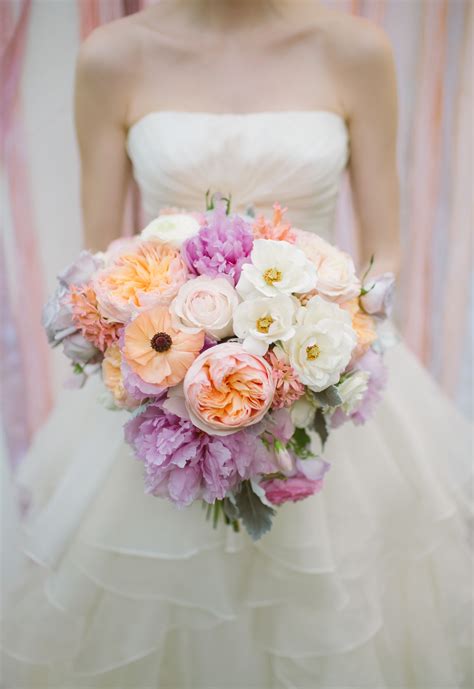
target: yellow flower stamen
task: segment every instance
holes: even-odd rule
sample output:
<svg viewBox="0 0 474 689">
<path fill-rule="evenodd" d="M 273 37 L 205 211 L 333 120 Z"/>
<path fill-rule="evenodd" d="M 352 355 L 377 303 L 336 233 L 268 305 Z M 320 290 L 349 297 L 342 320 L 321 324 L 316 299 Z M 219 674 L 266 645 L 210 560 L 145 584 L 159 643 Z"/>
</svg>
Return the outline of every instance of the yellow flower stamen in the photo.
<svg viewBox="0 0 474 689">
<path fill-rule="evenodd" d="M 268 268 L 263 275 L 263 278 L 268 285 L 272 285 L 276 282 L 281 281 L 282 277 L 281 271 L 276 268 Z"/>
<path fill-rule="evenodd" d="M 259 333 L 264 333 L 264 334 L 268 333 L 270 327 L 274 320 L 271 316 L 266 316 L 259 318 L 256 322 L 256 327 Z"/>
<path fill-rule="evenodd" d="M 306 351 L 307 359 L 311 361 L 313 361 L 317 359 L 320 355 L 320 349 L 317 344 L 314 344 L 311 346 L 306 347 Z"/>
</svg>

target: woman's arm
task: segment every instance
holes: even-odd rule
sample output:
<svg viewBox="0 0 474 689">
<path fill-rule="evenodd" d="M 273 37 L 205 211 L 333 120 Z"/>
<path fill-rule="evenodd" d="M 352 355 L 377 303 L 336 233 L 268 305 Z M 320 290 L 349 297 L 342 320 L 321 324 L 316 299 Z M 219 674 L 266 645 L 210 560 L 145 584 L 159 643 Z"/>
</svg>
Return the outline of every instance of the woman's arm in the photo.
<svg viewBox="0 0 474 689">
<path fill-rule="evenodd" d="M 84 243 L 87 249 L 102 250 L 114 239 L 121 235 L 125 203 L 130 176 L 130 164 L 126 153 L 127 89 L 127 67 L 121 63 L 114 37 L 99 29 L 88 38 L 81 48 L 77 66 L 75 96 L 75 121 L 81 161 L 81 189 L 84 229 Z"/>
<path fill-rule="evenodd" d="M 354 203 L 359 218 L 361 259 L 362 266 L 366 266 L 372 254 L 375 255 L 374 275 L 387 271 L 398 272 L 400 259 L 399 228 L 399 190 L 396 153 L 398 111 L 395 70 L 392 52 L 389 42 L 383 33 L 371 25 L 363 23 L 357 41 L 352 41 L 351 59 L 345 66 L 347 100 L 345 106 L 349 121 L 351 154 L 349 166 Z"/>
</svg>

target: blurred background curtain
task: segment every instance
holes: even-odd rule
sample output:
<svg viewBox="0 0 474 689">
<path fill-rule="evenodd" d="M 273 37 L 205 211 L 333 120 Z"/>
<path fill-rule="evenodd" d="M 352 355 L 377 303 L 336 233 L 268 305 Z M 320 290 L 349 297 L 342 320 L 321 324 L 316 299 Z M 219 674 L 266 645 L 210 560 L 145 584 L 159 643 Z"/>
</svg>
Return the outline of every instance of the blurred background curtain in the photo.
<svg viewBox="0 0 474 689">
<path fill-rule="evenodd" d="M 3 445 L 14 466 L 21 460 L 35 431 L 46 419 L 68 371 L 59 351 L 49 352 L 40 323 L 41 305 L 54 286 L 56 274 L 82 247 L 77 153 L 72 114 L 74 68 L 79 43 L 97 26 L 136 11 L 148 3 L 139 0 L 1 0 L 0 7 L 1 65 L 1 209 L 2 237 L 0 255 L 2 422 Z M 398 323 L 409 345 L 466 415 L 471 416 L 472 283 L 470 234 L 473 216 L 472 199 L 472 6 L 470 0 L 339 0 L 327 4 L 371 20 L 383 27 L 392 41 L 397 62 L 400 106 L 399 163 L 402 198 L 403 271 L 399 287 Z M 338 226 L 340 243 L 349 249 L 355 245 L 356 229 L 351 210 L 347 179 L 341 197 Z"/>
</svg>

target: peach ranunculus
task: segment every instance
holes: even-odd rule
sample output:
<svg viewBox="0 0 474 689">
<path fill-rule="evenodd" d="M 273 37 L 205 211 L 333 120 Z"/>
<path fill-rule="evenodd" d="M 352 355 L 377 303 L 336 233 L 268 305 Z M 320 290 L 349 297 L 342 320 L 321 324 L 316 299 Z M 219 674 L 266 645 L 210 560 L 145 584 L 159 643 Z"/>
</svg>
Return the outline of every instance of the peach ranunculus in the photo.
<svg viewBox="0 0 474 689">
<path fill-rule="evenodd" d="M 357 337 L 357 344 L 353 351 L 351 361 L 354 362 L 363 356 L 377 339 L 377 333 L 374 318 L 363 311 L 360 307 L 357 299 L 353 299 L 339 306 L 350 313 L 352 318 L 352 325 Z"/>
<path fill-rule="evenodd" d="M 130 323 L 125 327 L 122 353 L 126 363 L 141 379 L 147 383 L 164 387 L 174 386 L 182 381 L 187 371 L 203 347 L 205 335 L 203 331 L 196 333 L 185 332 L 173 325 L 168 308 L 164 306 L 158 305 L 151 309 L 141 313 Z"/>
<path fill-rule="evenodd" d="M 256 423 L 261 420 L 272 404 L 275 388 L 271 367 L 262 357 L 245 352 L 241 344 L 229 342 L 214 346 L 202 353 L 195 361 L 187 372 L 184 382 L 184 392 L 187 408 L 192 421 L 195 425 L 211 435 L 226 435 Z"/>
<path fill-rule="evenodd" d="M 296 235 L 290 223 L 282 221 L 287 208 L 282 209 L 279 203 L 274 203 L 273 208 L 274 212 L 272 221 L 267 220 L 263 215 L 258 217 L 252 228 L 253 234 L 256 239 L 263 239 L 284 240 L 293 244 L 296 240 Z"/>
<path fill-rule="evenodd" d="M 168 305 L 177 293 L 180 287 L 187 280 L 187 268 L 178 250 L 157 241 L 146 241 L 133 245 L 133 250 L 119 254 L 108 267 L 97 274 L 93 283 L 101 313 L 105 318 L 124 323 L 137 313 L 158 305 Z"/>
<path fill-rule="evenodd" d="M 111 393 L 117 406 L 122 408 L 133 408 L 139 406 L 140 402 L 130 396 L 124 386 L 121 367 L 122 357 L 118 343 L 114 343 L 107 348 L 104 354 L 104 358 L 102 364 L 102 372 L 104 384 Z"/>
<path fill-rule="evenodd" d="M 326 241 L 316 234 L 300 230 L 293 230 L 296 234 L 296 246 L 303 250 L 307 258 L 315 265 L 317 272 L 316 292 L 326 299 L 340 303 L 345 302 L 359 295 L 361 290 L 361 284 L 356 272 L 352 257 Z"/>
</svg>

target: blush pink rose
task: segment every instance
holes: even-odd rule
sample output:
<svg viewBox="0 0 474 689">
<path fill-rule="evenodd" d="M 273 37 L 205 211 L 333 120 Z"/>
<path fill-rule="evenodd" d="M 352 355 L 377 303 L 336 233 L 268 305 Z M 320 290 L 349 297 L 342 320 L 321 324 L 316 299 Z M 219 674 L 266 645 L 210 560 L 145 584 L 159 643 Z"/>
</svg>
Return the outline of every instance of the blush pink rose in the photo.
<svg viewBox="0 0 474 689">
<path fill-rule="evenodd" d="M 230 342 L 217 345 L 201 353 L 189 368 L 184 380 L 184 392 L 187 408 L 192 421 L 195 425 L 211 435 L 226 435 L 259 422 L 271 406 L 275 389 L 275 384 L 270 366 L 262 357 L 246 352 L 240 344 Z"/>
<path fill-rule="evenodd" d="M 280 505 L 286 502 L 297 502 L 317 493 L 323 488 L 323 479 L 312 480 L 301 473 L 292 477 L 281 479 L 273 479 L 266 481 L 262 481 L 261 486 L 264 489 L 266 497 L 273 505 Z"/>
</svg>

